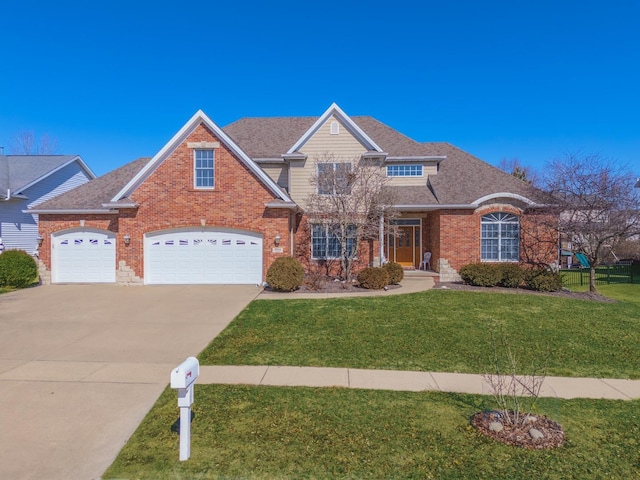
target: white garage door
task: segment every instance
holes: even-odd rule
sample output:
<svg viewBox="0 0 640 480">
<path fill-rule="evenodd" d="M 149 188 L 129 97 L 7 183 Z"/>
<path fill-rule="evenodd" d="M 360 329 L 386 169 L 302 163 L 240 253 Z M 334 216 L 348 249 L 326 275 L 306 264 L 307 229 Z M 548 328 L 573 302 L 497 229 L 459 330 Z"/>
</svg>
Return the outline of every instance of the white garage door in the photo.
<svg viewBox="0 0 640 480">
<path fill-rule="evenodd" d="M 115 234 L 110 232 L 86 230 L 81 230 L 53 236 L 52 247 L 52 282 L 57 283 L 114 283 L 116 279 L 116 269 Z"/>
<path fill-rule="evenodd" d="M 164 233 L 151 234 L 145 235 L 145 283 L 150 284 L 258 284 L 262 282 L 262 236 L 244 233 L 212 231 L 173 231 Z"/>
</svg>

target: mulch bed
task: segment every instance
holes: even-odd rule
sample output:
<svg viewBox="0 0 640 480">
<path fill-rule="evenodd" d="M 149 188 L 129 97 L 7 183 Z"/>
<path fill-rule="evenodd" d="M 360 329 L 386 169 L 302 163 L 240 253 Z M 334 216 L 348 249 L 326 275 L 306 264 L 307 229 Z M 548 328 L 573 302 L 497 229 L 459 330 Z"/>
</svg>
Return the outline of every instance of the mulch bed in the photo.
<svg viewBox="0 0 640 480">
<path fill-rule="evenodd" d="M 503 412 L 493 411 L 477 412 L 471 419 L 471 425 L 483 434 L 497 441 L 508 445 L 531 449 L 542 449 L 557 448 L 563 445 L 565 437 L 562 427 L 556 422 L 540 415 L 530 416 L 521 416 L 520 422 L 516 425 L 513 412 L 506 413 L 511 419 L 510 423 Z M 536 435 L 539 431 L 543 436 Z M 494 427 L 501 425 L 502 429 Z"/>
<path fill-rule="evenodd" d="M 542 295 L 565 298 L 569 298 L 612 303 L 616 301 L 596 293 L 586 292 L 573 292 L 568 290 L 564 290 L 557 292 L 538 292 L 521 288 L 513 289 L 498 287 L 479 287 L 467 285 L 461 282 L 436 282 L 434 289 L 465 290 L 487 292 L 494 292 L 516 294 L 523 294 Z M 330 277 L 320 280 L 307 277 L 301 287 L 292 293 L 358 293 L 371 291 L 359 286 L 357 282 L 346 282 Z M 402 288 L 401 285 L 388 285 L 387 290 Z M 278 293 L 267 286 L 264 291 L 267 292 Z"/>
</svg>

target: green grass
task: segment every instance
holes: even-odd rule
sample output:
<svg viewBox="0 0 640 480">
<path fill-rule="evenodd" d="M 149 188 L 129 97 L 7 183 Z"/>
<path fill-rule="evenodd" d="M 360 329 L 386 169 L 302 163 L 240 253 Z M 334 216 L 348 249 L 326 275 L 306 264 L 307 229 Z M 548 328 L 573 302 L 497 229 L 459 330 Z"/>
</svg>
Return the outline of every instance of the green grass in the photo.
<svg viewBox="0 0 640 480">
<path fill-rule="evenodd" d="M 613 284 L 609 285 L 598 285 L 597 288 L 598 293 L 621 302 L 630 302 L 640 307 L 640 284 Z M 573 286 L 569 289 L 576 292 L 585 292 L 589 291 L 589 285 L 584 285 L 582 286 Z"/>
<path fill-rule="evenodd" d="M 640 359 L 640 304 L 633 292 L 633 284 L 609 287 L 624 302 L 606 303 L 537 295 L 435 290 L 416 294 L 379 297 L 314 300 L 262 300 L 251 303 L 199 356 L 202 364 L 315 366 L 479 373 L 489 372 L 492 353 L 491 332 L 505 331 L 524 368 L 544 355 L 548 347 L 550 351 L 548 375 L 626 378 L 640 378 L 640 363 L 632 359 Z"/>
<path fill-rule="evenodd" d="M 286 388 L 196 385 L 190 461 L 178 462 L 178 436 L 170 431 L 171 424 L 177 419 L 176 392 L 167 389 L 106 473 L 103 479 L 282 479 L 367 478 L 412 479 L 563 479 L 638 478 L 640 474 L 640 401 L 570 400 L 540 399 L 538 411 L 561 423 L 566 433 L 566 444 L 559 449 L 536 451 L 502 445 L 480 434 L 469 425 L 469 418 L 476 412 L 495 407 L 490 397 L 426 392 L 418 393 L 336 389 Z"/>
</svg>

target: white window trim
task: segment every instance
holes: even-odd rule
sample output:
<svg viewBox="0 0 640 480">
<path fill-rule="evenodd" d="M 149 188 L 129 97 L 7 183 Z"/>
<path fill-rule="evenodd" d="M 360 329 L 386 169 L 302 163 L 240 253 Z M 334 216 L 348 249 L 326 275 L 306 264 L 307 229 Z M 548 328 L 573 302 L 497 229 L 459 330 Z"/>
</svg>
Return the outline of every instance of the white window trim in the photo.
<svg viewBox="0 0 640 480">
<path fill-rule="evenodd" d="M 193 185 L 194 189 L 201 190 L 215 190 L 215 149 L 211 148 L 198 148 L 194 149 L 193 156 Z M 197 185 L 198 180 L 197 173 L 198 169 L 197 164 L 197 153 L 203 151 L 212 151 L 212 160 L 213 164 L 212 169 L 213 176 L 212 180 L 214 185 L 208 186 L 201 186 Z M 208 169 L 201 168 L 201 170 L 209 170 Z"/>
<path fill-rule="evenodd" d="M 396 178 L 416 177 L 420 177 L 424 176 L 424 165 L 400 164 L 395 165 L 387 165 L 386 169 L 386 173 L 387 177 Z M 390 169 L 394 169 L 397 168 L 405 168 L 410 173 L 404 174 L 390 174 Z M 411 173 L 412 168 L 419 168 L 420 174 L 415 174 Z"/>
<path fill-rule="evenodd" d="M 482 215 L 480 225 L 481 225 L 480 238 L 480 254 L 481 262 L 492 263 L 517 263 L 520 261 L 521 249 L 521 234 L 520 229 L 521 217 L 518 215 L 506 212 L 493 212 Z M 502 237 L 501 224 L 518 224 L 518 259 L 502 259 L 502 249 L 501 247 Z M 485 224 L 498 224 L 498 259 L 487 259 L 483 258 L 482 245 L 483 247 L 483 240 L 482 225 Z M 515 218 L 518 221 L 505 221 L 501 220 L 495 221 L 489 221 L 485 222 L 484 218 L 490 215 L 508 215 Z"/>
</svg>

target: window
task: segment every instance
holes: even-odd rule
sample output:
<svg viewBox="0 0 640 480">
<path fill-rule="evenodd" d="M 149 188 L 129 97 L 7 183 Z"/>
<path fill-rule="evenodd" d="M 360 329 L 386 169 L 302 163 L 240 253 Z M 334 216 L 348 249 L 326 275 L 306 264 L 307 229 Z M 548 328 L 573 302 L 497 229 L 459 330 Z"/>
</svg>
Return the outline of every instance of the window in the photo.
<svg viewBox="0 0 640 480">
<path fill-rule="evenodd" d="M 351 168 L 351 163 L 319 163 L 317 166 L 317 184 L 318 194 L 323 195 L 347 195 L 351 193 L 351 180 L 350 176 Z"/>
<path fill-rule="evenodd" d="M 214 188 L 214 149 L 208 149 L 206 150 L 194 150 L 194 184 L 195 188 L 210 189 Z"/>
<path fill-rule="evenodd" d="M 387 177 L 419 177 L 423 175 L 423 165 L 387 165 Z"/>
<path fill-rule="evenodd" d="M 330 225 L 326 224 L 317 224 L 312 226 L 312 259 L 334 259 L 341 258 L 341 226 L 337 224 Z M 347 255 L 349 256 L 355 252 L 356 244 L 356 225 L 352 225 L 347 228 Z"/>
<path fill-rule="evenodd" d="M 519 229 L 519 217 L 515 215 L 507 213 L 492 213 L 483 216 L 481 220 L 481 260 L 486 261 L 508 262 L 519 260 L 519 246 L 520 242 Z"/>
</svg>

